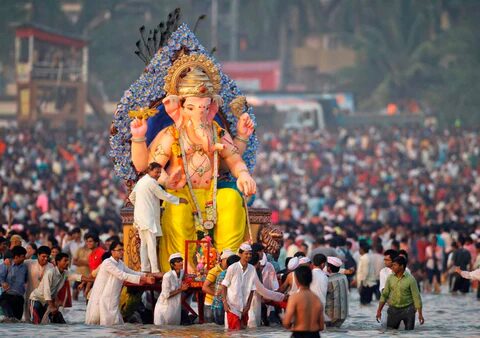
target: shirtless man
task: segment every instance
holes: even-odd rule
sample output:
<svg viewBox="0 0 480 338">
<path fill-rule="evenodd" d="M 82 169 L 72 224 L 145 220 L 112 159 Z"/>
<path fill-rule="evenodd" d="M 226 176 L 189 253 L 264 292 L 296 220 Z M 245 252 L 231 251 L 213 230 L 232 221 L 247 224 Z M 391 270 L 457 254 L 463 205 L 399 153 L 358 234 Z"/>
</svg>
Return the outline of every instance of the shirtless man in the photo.
<svg viewBox="0 0 480 338">
<path fill-rule="evenodd" d="M 324 328 L 323 308 L 319 299 L 309 288 L 312 281 L 312 271 L 306 266 L 300 266 L 295 270 L 295 274 L 299 288 L 298 292 L 290 296 L 283 322 L 283 326 L 288 329 L 292 330 L 292 338 L 316 338 L 320 337 L 320 333 Z"/>
</svg>

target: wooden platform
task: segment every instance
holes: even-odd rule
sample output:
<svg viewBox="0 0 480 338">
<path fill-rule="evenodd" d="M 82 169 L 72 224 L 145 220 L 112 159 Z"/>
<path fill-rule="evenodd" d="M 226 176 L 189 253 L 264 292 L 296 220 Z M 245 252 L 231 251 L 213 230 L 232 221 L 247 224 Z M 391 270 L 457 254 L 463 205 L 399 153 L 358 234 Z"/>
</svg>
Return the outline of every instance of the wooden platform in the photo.
<svg viewBox="0 0 480 338">
<path fill-rule="evenodd" d="M 125 252 L 124 257 L 124 261 L 127 266 L 133 270 L 140 271 L 140 239 L 137 231 L 133 227 L 133 208 L 129 207 L 121 208 L 121 215 L 123 227 L 123 235 Z M 259 208 L 249 208 L 249 217 L 251 228 L 253 242 L 258 242 L 260 229 L 265 226 L 271 225 L 271 212 L 269 209 Z M 249 232 L 246 230 L 245 241 L 249 241 Z"/>
</svg>

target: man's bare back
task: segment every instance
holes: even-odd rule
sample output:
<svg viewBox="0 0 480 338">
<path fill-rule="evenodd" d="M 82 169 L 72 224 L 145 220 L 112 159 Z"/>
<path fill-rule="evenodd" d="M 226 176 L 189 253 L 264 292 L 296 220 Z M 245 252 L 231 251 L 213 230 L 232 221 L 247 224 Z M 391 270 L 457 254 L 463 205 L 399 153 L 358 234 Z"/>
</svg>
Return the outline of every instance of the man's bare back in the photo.
<svg viewBox="0 0 480 338">
<path fill-rule="evenodd" d="M 290 296 L 283 322 L 284 327 L 293 331 L 294 332 L 317 333 L 324 328 L 323 308 L 321 303 L 317 296 L 307 288 L 302 286 L 298 292 Z"/>
</svg>

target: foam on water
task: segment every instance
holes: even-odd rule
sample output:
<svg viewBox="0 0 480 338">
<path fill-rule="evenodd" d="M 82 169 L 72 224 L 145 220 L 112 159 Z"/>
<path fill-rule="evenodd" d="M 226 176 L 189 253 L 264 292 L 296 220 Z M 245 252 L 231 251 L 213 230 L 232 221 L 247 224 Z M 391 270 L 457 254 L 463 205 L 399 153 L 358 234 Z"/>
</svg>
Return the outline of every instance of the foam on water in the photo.
<svg viewBox="0 0 480 338">
<path fill-rule="evenodd" d="M 332 329 L 322 333 L 322 337 L 407 337 L 480 337 L 480 321 L 478 320 L 480 311 L 480 303 L 473 294 L 453 296 L 446 293 L 438 295 L 423 295 L 425 324 L 421 327 L 417 321 L 415 331 L 388 331 L 384 332 L 375 319 L 377 303 L 375 302 L 368 306 L 360 306 L 357 291 L 353 289 L 350 298 L 350 315 L 348 319 L 340 329 Z M 112 327 L 90 326 L 82 324 L 85 316 L 85 305 L 81 302 L 75 302 L 73 308 L 65 310 L 64 315 L 69 325 L 46 325 L 38 326 L 22 323 L 6 323 L 0 324 L 0 337 L 105 337 L 109 336 L 124 337 L 151 337 L 155 336 L 168 337 L 230 337 L 281 338 L 290 336 L 289 332 L 278 326 L 246 330 L 239 332 L 225 332 L 222 327 L 212 324 L 196 325 L 190 326 L 160 327 L 151 325 L 128 324 Z"/>
</svg>

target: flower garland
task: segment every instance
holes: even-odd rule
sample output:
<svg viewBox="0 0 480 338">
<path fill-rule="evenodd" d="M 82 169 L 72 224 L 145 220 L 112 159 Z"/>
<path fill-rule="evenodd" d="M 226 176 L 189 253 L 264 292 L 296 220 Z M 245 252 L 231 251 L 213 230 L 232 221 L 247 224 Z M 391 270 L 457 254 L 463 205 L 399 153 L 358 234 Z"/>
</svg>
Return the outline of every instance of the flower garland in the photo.
<svg viewBox="0 0 480 338">
<path fill-rule="evenodd" d="M 143 107 L 148 107 L 150 103 L 156 101 L 165 96 L 164 88 L 164 79 L 180 50 L 185 49 L 191 52 L 200 53 L 210 57 L 219 70 L 221 78 L 221 90 L 219 94 L 223 99 L 224 103 L 221 109 L 226 118 L 234 138 L 236 134 L 236 124 L 238 120 L 230 110 L 229 104 L 234 98 L 242 94 L 235 82 L 223 73 L 220 66 L 200 43 L 196 37 L 185 24 L 182 24 L 172 35 L 165 46 L 157 52 L 139 79 L 134 82 L 124 94 L 117 106 L 112 125 L 112 133 L 110 139 L 111 149 L 109 155 L 113 158 L 115 174 L 125 180 L 137 180 L 137 174 L 131 161 L 130 126 L 132 118 L 128 116 L 129 111 L 137 110 Z M 250 172 L 253 172 L 256 161 L 256 152 L 258 145 L 258 139 L 254 133 L 250 138 L 243 158 Z M 247 111 L 255 125 L 256 120 L 251 107 Z M 229 180 L 233 181 L 234 177 L 230 175 Z"/>
</svg>

